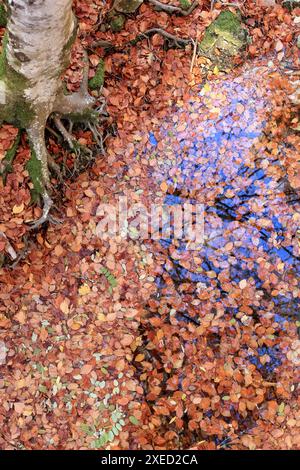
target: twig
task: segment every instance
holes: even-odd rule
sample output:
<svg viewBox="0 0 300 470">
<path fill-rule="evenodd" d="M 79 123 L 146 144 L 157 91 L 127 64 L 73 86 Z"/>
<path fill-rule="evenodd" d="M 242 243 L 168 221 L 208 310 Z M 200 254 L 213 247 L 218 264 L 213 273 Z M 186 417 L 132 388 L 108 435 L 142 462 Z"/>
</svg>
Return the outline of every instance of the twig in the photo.
<svg viewBox="0 0 300 470">
<path fill-rule="evenodd" d="M 190 68 L 190 74 L 192 74 L 195 62 L 197 55 L 198 43 L 197 39 L 195 40 L 192 39 L 192 42 L 194 46 L 193 50 L 193 54 Z"/>
<path fill-rule="evenodd" d="M 16 260 L 11 264 L 9 266 L 10 269 L 14 269 L 19 263 L 22 260 L 26 257 L 29 251 L 29 245 L 28 238 L 26 235 L 24 238 L 24 248 L 19 252 L 18 253 Z"/>
<path fill-rule="evenodd" d="M 141 40 L 145 37 L 150 37 L 155 34 L 158 34 L 165 38 L 174 42 L 176 46 L 183 45 L 187 45 L 191 43 L 192 43 L 192 39 L 184 39 L 176 36 L 160 28 L 152 28 L 138 35 L 135 41 L 137 41 Z"/>
<path fill-rule="evenodd" d="M 5 249 L 6 251 L 10 256 L 12 260 L 16 260 L 17 258 L 17 254 L 16 252 L 10 243 L 5 233 L 1 231 L 0 232 L 0 237 L 2 237 L 4 238 L 6 242 L 6 246 Z"/>
<path fill-rule="evenodd" d="M 199 5 L 198 0 L 195 0 L 187 10 L 183 9 L 183 8 L 163 3 L 158 0 L 148 0 L 149 3 L 155 6 L 161 10 L 166 12 L 169 13 L 175 13 L 179 14 L 183 16 L 187 16 L 192 13 L 195 8 Z"/>
<path fill-rule="evenodd" d="M 189 44 L 194 43 L 193 39 L 186 39 L 178 37 L 166 31 L 161 28 L 152 28 L 137 35 L 135 39 L 126 42 L 122 48 L 119 48 L 111 43 L 109 43 L 106 41 L 95 41 L 92 45 L 92 47 L 103 47 L 113 52 L 121 52 L 125 47 L 135 45 L 140 41 L 155 34 L 158 34 L 170 41 L 173 41 L 177 47 L 181 47 Z"/>
<path fill-rule="evenodd" d="M 88 126 L 92 133 L 95 140 L 103 155 L 105 154 L 105 151 L 103 143 L 103 137 L 99 130 L 96 127 L 96 126 L 90 123 L 88 123 Z"/>
</svg>

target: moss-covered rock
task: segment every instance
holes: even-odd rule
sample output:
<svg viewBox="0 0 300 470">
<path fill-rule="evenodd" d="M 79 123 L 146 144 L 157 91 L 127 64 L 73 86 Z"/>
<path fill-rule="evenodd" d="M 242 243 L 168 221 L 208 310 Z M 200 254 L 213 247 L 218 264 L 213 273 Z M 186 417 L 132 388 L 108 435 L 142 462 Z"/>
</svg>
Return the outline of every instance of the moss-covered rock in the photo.
<svg viewBox="0 0 300 470">
<path fill-rule="evenodd" d="M 92 90 L 96 90 L 101 89 L 104 83 L 104 80 L 105 66 L 104 62 L 101 58 L 97 67 L 95 75 L 89 82 L 89 86 Z"/>
<path fill-rule="evenodd" d="M 117 11 L 118 12 L 127 14 L 134 13 L 139 7 L 143 2 L 143 0 L 115 0 L 114 4 L 113 5 L 113 10 Z"/>
<path fill-rule="evenodd" d="M 213 63 L 220 64 L 229 63 L 231 58 L 237 55 L 241 50 L 245 48 L 248 42 L 248 35 L 247 31 L 243 26 L 240 16 L 229 11 L 222 11 L 219 15 L 208 27 L 206 30 L 203 38 L 199 45 L 199 52 L 211 59 Z"/>
<path fill-rule="evenodd" d="M 123 29 L 125 22 L 125 16 L 121 14 L 117 14 L 113 16 L 112 16 L 110 20 L 110 27 L 113 32 L 119 32 Z"/>
<path fill-rule="evenodd" d="M 179 0 L 180 5 L 182 9 L 187 10 L 190 8 L 191 4 L 190 0 Z"/>
<path fill-rule="evenodd" d="M 7 12 L 3 4 L 0 4 L 0 27 L 6 27 L 7 21 Z"/>
</svg>

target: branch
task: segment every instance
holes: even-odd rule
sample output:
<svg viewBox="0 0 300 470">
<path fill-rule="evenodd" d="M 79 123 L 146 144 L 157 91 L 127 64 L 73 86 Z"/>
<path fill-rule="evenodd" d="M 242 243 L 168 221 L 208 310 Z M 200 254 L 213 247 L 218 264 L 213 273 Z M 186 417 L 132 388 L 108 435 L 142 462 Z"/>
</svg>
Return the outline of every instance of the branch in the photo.
<svg viewBox="0 0 300 470">
<path fill-rule="evenodd" d="M 170 33 L 169 33 L 161 28 L 152 28 L 140 34 L 136 37 L 136 39 L 132 41 L 129 42 L 135 44 L 146 37 L 150 37 L 155 34 L 158 34 L 167 39 L 174 42 L 176 46 L 183 45 L 187 45 L 191 43 L 192 43 L 192 39 L 186 39 L 178 37 Z"/>
<path fill-rule="evenodd" d="M 193 41 L 191 38 L 187 39 L 181 38 L 170 33 L 166 31 L 161 28 L 152 28 L 137 35 L 136 38 L 127 42 L 120 48 L 119 48 L 112 43 L 103 40 L 95 41 L 92 45 L 92 47 L 102 47 L 108 51 L 113 53 L 116 52 L 121 52 L 128 46 L 136 45 L 140 41 L 146 38 L 148 38 L 155 34 L 158 34 L 170 41 L 173 41 L 176 47 L 181 47 L 193 43 Z"/>
</svg>

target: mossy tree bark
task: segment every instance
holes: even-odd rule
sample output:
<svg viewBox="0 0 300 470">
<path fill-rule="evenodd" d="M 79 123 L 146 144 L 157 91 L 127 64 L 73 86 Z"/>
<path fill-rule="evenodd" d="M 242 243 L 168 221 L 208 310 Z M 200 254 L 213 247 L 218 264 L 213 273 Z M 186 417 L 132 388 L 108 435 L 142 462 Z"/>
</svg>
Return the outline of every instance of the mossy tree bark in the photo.
<svg viewBox="0 0 300 470">
<path fill-rule="evenodd" d="M 49 167 L 50 158 L 48 154 L 45 142 L 45 129 L 48 118 L 53 114 L 58 122 L 63 117 L 73 117 L 85 119 L 96 115 L 91 111 L 95 100 L 88 94 L 88 75 L 85 71 L 81 88 L 78 92 L 68 95 L 64 94 L 61 76 L 69 64 L 71 47 L 76 37 L 77 24 L 72 8 L 72 0 L 7 0 L 8 16 L 7 28 L 2 48 L 2 54 L 0 60 L 0 121 L 10 123 L 21 129 L 25 129 L 28 135 L 32 152 L 32 156 L 28 168 L 35 190 L 42 197 L 44 205 L 42 217 L 33 225 L 36 227 L 48 219 L 51 206 L 52 206 Z"/>
</svg>

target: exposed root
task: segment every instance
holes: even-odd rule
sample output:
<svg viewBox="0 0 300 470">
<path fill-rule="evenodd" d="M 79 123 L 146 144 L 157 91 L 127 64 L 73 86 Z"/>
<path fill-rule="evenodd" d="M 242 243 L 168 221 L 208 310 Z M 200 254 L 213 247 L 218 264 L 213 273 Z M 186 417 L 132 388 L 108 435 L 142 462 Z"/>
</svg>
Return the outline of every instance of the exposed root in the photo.
<svg viewBox="0 0 300 470">
<path fill-rule="evenodd" d="M 6 243 L 5 250 L 8 253 L 12 260 L 16 260 L 17 258 L 17 254 L 16 252 L 10 243 L 7 237 L 4 232 L 0 231 L 0 238 L 4 238 Z"/>
<path fill-rule="evenodd" d="M 75 154 L 76 157 L 86 157 L 90 161 L 93 155 L 93 151 L 79 144 L 76 139 L 72 134 L 73 122 L 87 122 L 97 144 L 104 154 L 103 142 L 102 137 L 96 127 L 96 123 L 101 115 L 107 115 L 105 108 L 105 102 L 101 103 L 100 107 L 96 110 L 92 109 L 95 103 L 95 99 L 89 94 L 88 87 L 89 63 L 88 55 L 85 51 L 83 59 L 85 64 L 83 71 L 83 77 L 79 91 L 69 95 L 64 95 L 61 91 L 59 94 L 54 105 L 54 109 L 52 114 L 54 122 L 58 130 L 71 149 Z M 58 175 L 60 181 L 63 181 L 62 173 L 59 167 L 52 157 L 48 153 L 45 143 L 45 136 L 46 120 L 41 115 L 40 118 L 34 121 L 28 130 L 28 133 L 33 152 L 30 168 L 30 174 L 37 194 L 43 198 L 43 213 L 39 220 L 30 227 L 34 229 L 47 221 L 57 222 L 49 215 L 53 202 L 48 193 L 51 186 L 50 184 L 49 167 Z M 70 122 L 69 130 L 66 129 L 62 119 L 66 119 Z M 74 164 L 74 172 L 77 172 L 77 158 Z"/>
<path fill-rule="evenodd" d="M 181 48 L 193 43 L 193 39 L 189 38 L 182 38 L 174 35 L 168 32 L 161 28 L 152 28 L 137 35 L 136 38 L 127 42 L 120 48 L 106 41 L 95 41 L 92 45 L 92 47 L 104 47 L 108 53 L 123 52 L 126 47 L 135 45 L 139 42 L 156 34 L 160 35 L 172 43 L 172 45 L 176 47 Z"/>
<path fill-rule="evenodd" d="M 158 34 L 170 41 L 172 41 L 176 47 L 180 47 L 185 46 L 191 43 L 193 41 L 190 39 L 184 39 L 176 36 L 160 28 L 152 28 L 139 35 L 138 35 L 136 39 L 139 40 L 143 39 L 143 37 L 150 37 L 155 34 Z"/>
<path fill-rule="evenodd" d="M 71 133 L 67 130 L 62 122 L 60 117 L 56 115 L 55 117 L 54 115 L 54 121 L 57 128 L 60 132 L 65 140 L 68 144 L 70 148 L 70 149 L 74 150 L 75 146 L 76 139 L 73 137 Z"/>
<path fill-rule="evenodd" d="M 101 103 L 99 105 L 95 110 L 99 117 L 99 121 L 102 122 L 106 120 L 109 116 L 108 112 L 107 111 L 107 107 L 106 109 L 107 104 L 105 98 L 100 99 Z"/>
<path fill-rule="evenodd" d="M 69 129 L 68 131 L 71 135 L 73 130 L 74 124 L 74 122 L 70 119 L 68 119 L 69 123 Z"/>
<path fill-rule="evenodd" d="M 68 144 L 70 148 L 75 154 L 78 159 L 82 154 L 82 153 L 86 155 L 91 159 L 93 154 L 92 150 L 91 150 L 87 147 L 80 144 L 78 142 L 74 136 L 66 129 L 60 117 L 56 116 L 55 115 L 54 120 L 55 124 L 57 128 L 61 133 L 63 137 Z M 89 128 L 92 132 L 96 130 L 95 126 L 89 122 L 88 123 Z M 75 173 L 76 171 L 76 161 L 74 165 L 75 167 Z M 97 142 L 98 145 L 98 139 L 96 142 Z M 74 126 L 70 126 L 71 128 Z"/>
<path fill-rule="evenodd" d="M 58 95 L 53 109 L 53 113 L 62 116 L 74 115 L 78 114 L 84 119 L 84 114 L 92 114 L 92 108 L 95 103 L 95 99 L 89 94 L 88 87 L 89 63 L 88 55 L 85 50 L 83 56 L 84 63 L 83 76 L 79 91 L 68 95 L 66 95 L 62 92 Z"/>
<path fill-rule="evenodd" d="M 63 176 L 59 166 L 55 161 L 53 157 L 52 156 L 48 154 L 48 164 L 51 170 L 52 169 L 54 171 L 58 178 L 61 184 L 62 182 L 63 184 Z"/>
<path fill-rule="evenodd" d="M 22 126 L 27 132 L 31 150 L 31 156 L 26 165 L 32 185 L 31 192 L 33 202 L 42 202 L 42 214 L 39 219 L 28 223 L 31 230 L 35 230 L 45 223 L 50 222 L 55 224 L 61 223 L 50 214 L 54 204 L 51 195 L 50 169 L 54 171 L 61 184 L 66 171 L 67 165 L 65 160 L 63 167 L 63 172 L 53 157 L 48 152 L 45 139 L 45 132 L 46 128 L 59 140 L 61 135 L 75 155 L 74 167 L 73 171 L 76 173 L 87 167 L 93 159 L 93 150 L 80 144 L 72 134 L 73 123 L 85 123 L 92 133 L 95 143 L 104 154 L 104 147 L 102 135 L 96 126 L 108 117 L 105 100 L 101 101 L 99 106 L 95 111 L 94 107 L 96 100 L 88 92 L 89 60 L 86 51 L 83 58 L 84 64 L 82 82 L 78 91 L 69 95 L 65 95 L 60 87 L 53 105 L 49 108 L 41 104 L 37 105 L 32 112 L 32 116 L 26 125 Z M 13 160 L 16 154 L 21 134 L 19 131 L 17 139 L 2 161 L 0 172 L 4 178 L 11 169 Z M 7 252 L 15 262 L 17 255 L 6 239 Z M 53 118 L 58 132 L 47 126 L 48 117 Z M 65 119 L 69 124 L 68 131 L 65 125 Z M 6 237 L 1 231 L 0 236 Z"/>
<path fill-rule="evenodd" d="M 61 222 L 50 215 L 50 211 L 53 205 L 53 201 L 50 197 L 46 191 L 42 194 L 43 202 L 43 210 L 42 215 L 38 220 L 31 224 L 32 223 L 29 224 L 30 228 L 30 230 L 32 230 L 36 229 L 46 222 L 50 222 L 54 224 L 58 224 L 61 223 Z"/>
<path fill-rule="evenodd" d="M 41 186 L 50 188 L 50 177 L 48 165 L 49 157 L 45 142 L 45 138 L 46 118 L 45 121 L 41 119 L 42 120 L 35 120 L 27 131 L 32 148 L 35 154 L 36 158 L 40 163 L 41 169 L 40 168 L 41 178 Z"/>
<path fill-rule="evenodd" d="M 88 123 L 88 126 L 91 131 L 94 138 L 98 147 L 99 147 L 102 154 L 105 154 L 104 144 L 103 137 L 102 133 L 96 128 L 96 126 L 91 123 Z"/>
<path fill-rule="evenodd" d="M 27 257 L 29 250 L 29 246 L 28 237 L 26 236 L 24 236 L 24 248 L 20 251 L 17 254 L 17 256 L 13 263 L 10 263 L 8 267 L 11 269 L 14 269 L 20 262 L 21 261 Z"/>
<path fill-rule="evenodd" d="M 168 13 L 173 13 L 178 14 L 182 16 L 186 16 L 190 15 L 199 4 L 198 0 L 195 0 L 188 9 L 183 9 L 183 8 L 163 3 L 158 0 L 148 0 L 149 3 L 153 5 L 159 10 L 164 11 Z"/>
<path fill-rule="evenodd" d="M 61 140 L 61 136 L 51 127 L 47 125 L 46 128 L 46 130 L 50 133 L 59 141 Z"/>
</svg>

